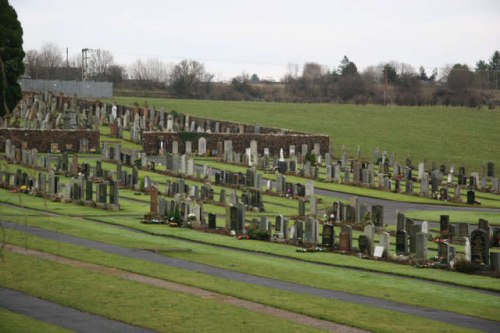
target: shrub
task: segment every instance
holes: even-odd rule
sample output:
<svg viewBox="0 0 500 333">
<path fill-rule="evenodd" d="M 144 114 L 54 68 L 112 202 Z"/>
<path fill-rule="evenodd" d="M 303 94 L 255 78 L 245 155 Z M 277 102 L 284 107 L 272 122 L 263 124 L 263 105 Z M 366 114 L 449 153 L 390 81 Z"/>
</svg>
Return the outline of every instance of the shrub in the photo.
<svg viewBox="0 0 500 333">
<path fill-rule="evenodd" d="M 461 254 L 459 254 L 455 257 L 454 262 L 453 269 L 458 272 L 467 273 L 472 271 L 472 266 L 470 262 L 466 259 L 465 255 Z"/>
</svg>

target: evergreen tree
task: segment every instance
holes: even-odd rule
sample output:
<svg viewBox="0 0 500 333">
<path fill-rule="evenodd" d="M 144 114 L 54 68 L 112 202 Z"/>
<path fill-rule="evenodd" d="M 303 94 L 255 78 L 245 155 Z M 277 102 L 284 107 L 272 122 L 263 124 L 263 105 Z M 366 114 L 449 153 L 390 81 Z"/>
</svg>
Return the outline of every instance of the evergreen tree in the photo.
<svg viewBox="0 0 500 333">
<path fill-rule="evenodd" d="M 22 90 L 18 82 L 19 77 L 24 73 L 24 68 L 23 59 L 25 55 L 22 45 L 23 43 L 23 31 L 15 10 L 8 2 L 8 0 L 0 0 L 0 100 L 0 116 L 10 113 L 15 107 L 22 97 Z"/>
</svg>

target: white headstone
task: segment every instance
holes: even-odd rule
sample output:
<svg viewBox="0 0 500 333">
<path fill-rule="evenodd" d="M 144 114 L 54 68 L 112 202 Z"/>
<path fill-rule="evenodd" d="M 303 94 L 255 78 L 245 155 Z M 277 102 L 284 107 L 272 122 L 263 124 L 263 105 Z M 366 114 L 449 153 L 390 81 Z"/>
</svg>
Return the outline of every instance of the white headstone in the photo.
<svg viewBox="0 0 500 333">
<path fill-rule="evenodd" d="M 428 223 L 427 221 L 423 221 L 421 225 L 421 232 L 426 233 L 428 233 L 429 232 L 428 227 Z"/>
</svg>

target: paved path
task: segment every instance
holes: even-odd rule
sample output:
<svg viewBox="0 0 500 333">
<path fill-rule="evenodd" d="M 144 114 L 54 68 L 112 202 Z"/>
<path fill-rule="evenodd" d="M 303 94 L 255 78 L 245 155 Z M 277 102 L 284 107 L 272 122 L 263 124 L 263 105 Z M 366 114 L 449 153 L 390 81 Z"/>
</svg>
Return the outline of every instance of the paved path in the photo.
<svg viewBox="0 0 500 333">
<path fill-rule="evenodd" d="M 92 333 L 96 332 L 137 333 L 149 333 L 154 331 L 134 326 L 121 322 L 109 319 L 92 314 L 82 312 L 78 310 L 47 301 L 13 290 L 0 287 L 0 307 L 7 309 L 13 312 L 19 313 L 38 320 L 49 323 L 78 332 Z"/>
<path fill-rule="evenodd" d="M 97 242 L 30 226 L 1 221 L 3 227 L 17 230 L 52 240 L 73 244 L 123 256 L 161 264 L 176 267 L 225 279 L 243 282 L 272 288 L 315 296 L 371 306 L 381 309 L 396 311 L 469 328 L 480 329 L 486 332 L 500 332 L 500 322 L 477 318 L 440 310 L 409 305 L 372 297 L 312 287 L 304 285 L 251 275 L 178 259 L 166 257 L 146 250 L 128 248 Z"/>
</svg>

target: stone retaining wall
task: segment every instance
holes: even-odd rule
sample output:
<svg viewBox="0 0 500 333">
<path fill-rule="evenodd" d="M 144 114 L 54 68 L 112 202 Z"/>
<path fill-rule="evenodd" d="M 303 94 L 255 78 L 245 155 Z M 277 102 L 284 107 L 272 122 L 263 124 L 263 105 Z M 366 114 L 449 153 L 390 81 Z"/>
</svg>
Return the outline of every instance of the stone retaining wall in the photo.
<svg viewBox="0 0 500 333">
<path fill-rule="evenodd" d="M 273 134 L 237 133 L 198 133 L 184 132 L 178 133 L 156 132 L 143 132 L 142 142 L 144 150 L 147 154 L 158 154 L 160 146 L 160 142 L 163 141 L 164 147 L 168 152 L 172 152 L 172 142 L 177 140 L 179 153 L 185 153 L 185 141 L 191 141 L 193 154 L 198 150 L 198 140 L 203 137 L 207 140 L 206 148 L 207 152 L 217 149 L 218 142 L 222 143 L 227 140 L 232 140 L 233 151 L 237 153 L 244 153 L 246 148 L 250 147 L 250 142 L 255 139 L 258 143 L 257 148 L 259 154 L 264 154 L 264 148 L 269 148 L 271 155 L 278 155 L 282 147 L 285 155 L 288 155 L 290 145 L 295 145 L 295 151 L 300 153 L 302 144 L 307 144 L 309 151 L 312 151 L 316 143 L 320 143 L 320 152 L 322 156 L 330 150 L 330 143 L 329 136 L 325 135 L 291 134 Z"/>
<path fill-rule="evenodd" d="M 0 151 L 5 153 L 5 143 L 7 139 L 10 139 L 12 144 L 20 149 L 25 142 L 25 149 L 31 149 L 35 148 L 40 152 L 49 152 L 51 148 L 51 143 L 57 143 L 61 152 L 67 151 L 70 152 L 79 152 L 80 139 L 88 139 L 88 149 L 98 151 L 100 150 L 100 135 L 99 131 L 82 129 L 68 130 L 55 129 L 53 130 L 43 130 L 29 129 L 11 128 L 5 129 L 0 129 Z"/>
</svg>

